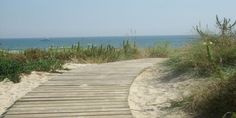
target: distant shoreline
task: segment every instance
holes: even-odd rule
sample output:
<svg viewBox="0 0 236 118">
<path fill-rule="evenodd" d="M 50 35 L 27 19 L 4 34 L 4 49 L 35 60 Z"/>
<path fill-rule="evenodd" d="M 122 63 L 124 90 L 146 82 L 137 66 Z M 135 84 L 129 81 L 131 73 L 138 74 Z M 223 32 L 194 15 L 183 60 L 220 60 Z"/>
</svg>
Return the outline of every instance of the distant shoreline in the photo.
<svg viewBox="0 0 236 118">
<path fill-rule="evenodd" d="M 141 37 L 161 37 L 165 36 L 163 37 L 168 36 L 192 36 L 196 37 L 199 35 L 195 35 L 187 34 L 189 35 L 182 34 L 178 34 L 180 35 L 132 35 L 124 36 L 120 35 L 114 36 L 69 36 L 53 37 L 19 37 L 21 38 L 17 37 L 3 37 L 1 38 L 0 36 L 0 40 L 5 39 L 33 39 L 31 38 L 36 39 L 43 39 L 48 38 L 52 39 L 59 38 L 91 38 L 104 37 L 102 38 L 107 37 L 134 37 L 132 36 Z"/>
<path fill-rule="evenodd" d="M 124 40 L 128 40 L 136 43 L 138 47 L 143 48 L 151 47 L 156 43 L 164 42 L 168 42 L 174 47 L 179 47 L 190 41 L 195 39 L 196 37 L 193 35 L 164 35 L 162 36 L 129 36 L 103 37 L 84 37 L 66 38 L 60 37 L 62 38 L 22 38 L 4 39 L 0 39 L 0 44 L 1 42 L 0 48 L 4 49 L 15 50 L 19 50 L 31 48 L 40 48 L 42 49 L 52 47 L 50 46 L 57 47 L 70 47 L 70 46 L 78 43 L 79 42 L 81 46 L 86 47 L 91 44 L 99 46 L 100 45 L 111 45 L 115 47 L 121 47 Z"/>
</svg>

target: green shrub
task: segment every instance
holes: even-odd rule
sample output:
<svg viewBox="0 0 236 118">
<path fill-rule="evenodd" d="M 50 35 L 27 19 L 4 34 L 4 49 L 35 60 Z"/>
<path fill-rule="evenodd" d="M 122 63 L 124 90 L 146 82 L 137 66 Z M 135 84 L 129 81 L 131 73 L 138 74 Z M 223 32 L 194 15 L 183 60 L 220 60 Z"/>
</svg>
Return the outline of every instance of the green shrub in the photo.
<svg viewBox="0 0 236 118">
<path fill-rule="evenodd" d="M 94 63 L 99 63 L 110 62 L 118 60 L 120 55 L 119 50 L 110 45 L 105 46 L 101 45 L 102 46 L 96 46 L 92 45 L 85 48 L 81 48 L 78 50 L 79 49 L 75 47 L 76 51 L 75 49 L 75 55 L 76 55 L 75 57 L 79 60 L 83 60 L 87 62 Z"/>
<path fill-rule="evenodd" d="M 49 56 L 48 52 L 41 49 L 36 49 L 38 48 L 34 49 L 26 49 L 24 52 L 24 54 L 28 60 L 34 60 L 48 58 Z"/>
<path fill-rule="evenodd" d="M 61 69 L 62 67 L 63 62 L 60 61 L 56 59 L 51 58 L 45 59 L 31 60 L 21 61 L 14 58 L 9 58 L 9 57 L 7 58 L 0 58 L 0 81 L 5 80 L 3 79 L 7 79 L 6 78 L 15 83 L 20 82 L 20 74 L 25 73 L 29 73 L 32 71 L 41 71 L 50 72 L 54 72 L 58 69 Z"/>
<path fill-rule="evenodd" d="M 17 61 L 23 63 L 25 63 L 27 61 L 27 57 L 24 55 L 20 53 L 7 53 L 5 57 L 8 59 Z"/>
<path fill-rule="evenodd" d="M 54 54 L 53 57 L 62 61 L 69 60 L 72 58 L 72 54 L 68 52 L 58 52 Z"/>
<path fill-rule="evenodd" d="M 32 71 L 40 71 L 53 72 L 57 70 L 55 69 L 61 69 L 63 61 L 61 61 L 53 57 L 48 57 L 50 56 L 47 51 L 42 51 L 38 49 L 29 49 L 25 51 L 24 52 L 24 53 L 17 52 L 17 53 L 8 52 L 4 52 L 4 53 L 0 58 L 0 81 L 4 80 L 6 78 L 15 83 L 20 82 L 20 76 L 22 73 L 26 73 L 28 74 Z"/>
<path fill-rule="evenodd" d="M 190 70 L 197 73 L 199 75 L 209 76 L 212 75 L 218 76 L 218 78 L 223 78 L 222 70 L 223 71 L 225 71 L 221 68 L 230 67 L 236 67 L 236 37 L 233 32 L 232 27 L 236 24 L 230 24 L 229 20 L 226 19 L 221 23 L 217 17 L 217 24 L 219 28 L 220 32 L 215 34 L 210 34 L 201 30 L 200 30 L 198 26 L 196 29 L 199 34 L 200 39 L 196 41 L 188 45 L 187 45 L 183 48 L 178 50 L 178 53 L 171 57 L 169 61 L 169 64 L 176 70 L 181 70 L 183 71 Z M 223 29 L 220 28 L 223 27 L 227 27 Z"/>
<path fill-rule="evenodd" d="M 169 56 L 170 52 L 170 43 L 166 42 L 160 42 L 162 43 L 157 43 L 154 47 L 150 48 L 149 47 L 147 54 L 148 52 L 148 57 L 160 57 L 165 58 Z"/>
<path fill-rule="evenodd" d="M 11 81 L 15 83 L 20 82 L 20 77 L 19 77 L 22 71 L 22 65 L 23 67 L 22 63 L 19 62 L 15 60 L 13 60 L 6 58 L 0 58 L 0 81 L 1 81 L 7 78 Z"/>
<path fill-rule="evenodd" d="M 193 95 L 191 103 L 188 107 L 197 117 L 202 118 L 222 118 L 223 115 L 227 112 L 235 112 L 236 110 L 236 74 L 235 74 L 226 80 L 222 80 L 214 82 L 213 82 L 205 87 L 201 87 L 201 89 L 197 90 L 197 92 Z"/>
<path fill-rule="evenodd" d="M 168 63 L 175 69 L 173 70 L 179 71 L 183 71 L 183 72 L 191 70 L 192 71 L 196 72 L 196 74 L 201 75 L 208 75 L 212 73 L 211 67 L 211 63 L 208 59 L 207 54 L 207 50 L 206 52 L 205 46 L 200 43 L 193 43 L 181 49 L 178 49 L 178 51 L 175 55 L 171 56 L 171 57 Z"/>
<path fill-rule="evenodd" d="M 121 55 L 121 59 L 131 59 L 140 58 L 141 57 L 141 53 L 136 46 L 135 41 L 133 44 L 129 42 L 131 41 L 127 40 L 122 42 L 124 43 L 123 44 L 121 49 L 120 50 Z"/>
<path fill-rule="evenodd" d="M 188 71 L 195 72 L 199 75 L 210 76 L 215 79 L 210 81 L 210 83 L 206 85 L 202 85 L 196 91 L 191 97 L 187 98 L 184 106 L 195 115 L 196 118 L 222 118 L 225 113 L 230 112 L 235 112 L 236 110 L 236 64 L 236 36 L 232 28 L 236 25 L 236 22 L 231 24 L 229 19 L 224 18 L 223 22 L 219 20 L 217 16 L 217 24 L 219 31 L 218 33 L 208 33 L 199 29 L 199 27 L 195 27 L 199 35 L 199 39 L 196 41 L 191 43 L 180 49 L 178 49 L 176 54 L 171 57 L 168 63 L 177 71 L 181 71 L 185 72 Z"/>
<path fill-rule="evenodd" d="M 28 72 L 26 73 L 33 71 L 41 71 L 50 72 L 54 72 L 58 69 L 61 69 L 62 67 L 62 62 L 56 59 L 38 59 L 40 60 L 36 60 L 30 61 L 26 63 L 25 62 L 24 68 L 24 72 Z"/>
</svg>

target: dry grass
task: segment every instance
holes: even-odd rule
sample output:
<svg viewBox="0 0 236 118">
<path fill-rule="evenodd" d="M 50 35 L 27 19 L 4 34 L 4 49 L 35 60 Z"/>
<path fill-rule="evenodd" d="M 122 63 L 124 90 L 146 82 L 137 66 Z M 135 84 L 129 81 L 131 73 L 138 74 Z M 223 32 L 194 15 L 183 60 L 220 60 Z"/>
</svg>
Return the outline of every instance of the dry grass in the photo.
<svg viewBox="0 0 236 118">
<path fill-rule="evenodd" d="M 198 87 L 200 88 L 193 93 L 195 93 L 191 99 L 192 99 L 192 101 L 188 106 L 189 110 L 195 114 L 197 118 L 222 118 L 223 115 L 228 112 L 235 112 L 236 110 L 236 73 L 235 75 L 231 77 L 227 80 L 221 80 L 212 82 L 206 86 L 204 86 Z"/>
</svg>

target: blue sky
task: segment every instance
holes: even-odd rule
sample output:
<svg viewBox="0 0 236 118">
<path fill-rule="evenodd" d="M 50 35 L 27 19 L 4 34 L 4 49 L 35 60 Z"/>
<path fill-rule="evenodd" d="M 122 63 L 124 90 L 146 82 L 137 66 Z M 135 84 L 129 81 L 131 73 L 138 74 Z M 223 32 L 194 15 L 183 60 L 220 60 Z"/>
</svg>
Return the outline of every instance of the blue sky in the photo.
<svg viewBox="0 0 236 118">
<path fill-rule="evenodd" d="M 119 36 L 132 35 L 135 29 L 136 31 L 136 35 L 171 35 L 194 34 L 193 26 L 197 25 L 200 22 L 204 25 L 208 24 L 211 30 L 215 25 L 215 15 L 217 14 L 222 17 L 226 17 L 236 19 L 235 10 L 236 12 L 236 0 L 0 0 L 0 38 L 21 37 L 65 37 L 88 36 Z"/>
</svg>

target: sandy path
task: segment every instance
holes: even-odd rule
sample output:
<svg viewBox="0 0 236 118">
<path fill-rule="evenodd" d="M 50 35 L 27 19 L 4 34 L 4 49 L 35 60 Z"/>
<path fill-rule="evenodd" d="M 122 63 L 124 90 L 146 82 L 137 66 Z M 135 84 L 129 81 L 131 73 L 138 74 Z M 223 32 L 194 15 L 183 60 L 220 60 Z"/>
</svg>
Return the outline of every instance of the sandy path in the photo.
<svg viewBox="0 0 236 118">
<path fill-rule="evenodd" d="M 171 106 L 172 101 L 182 101 L 184 97 L 188 96 L 192 93 L 190 93 L 192 87 L 196 85 L 201 81 L 193 79 L 188 75 L 182 75 L 180 76 L 174 75 L 159 63 L 155 67 L 149 68 L 142 72 L 135 80 L 132 85 L 130 89 L 129 98 L 129 102 L 130 108 L 134 117 L 137 118 L 191 118 L 191 117 L 181 110 L 177 108 L 172 108 L 172 104 Z"/>
</svg>

